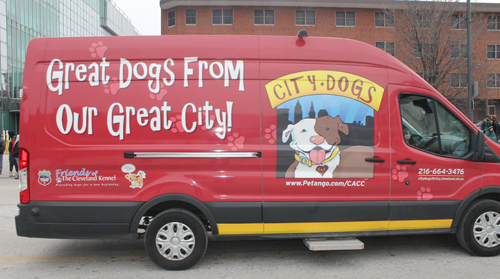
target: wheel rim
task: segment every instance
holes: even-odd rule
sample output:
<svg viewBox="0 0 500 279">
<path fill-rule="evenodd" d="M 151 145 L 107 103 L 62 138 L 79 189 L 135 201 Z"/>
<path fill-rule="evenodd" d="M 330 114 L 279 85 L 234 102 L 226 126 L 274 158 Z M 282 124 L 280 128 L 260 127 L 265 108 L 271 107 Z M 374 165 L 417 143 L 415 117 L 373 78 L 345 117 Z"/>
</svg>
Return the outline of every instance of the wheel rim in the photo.
<svg viewBox="0 0 500 279">
<path fill-rule="evenodd" d="M 156 236 L 156 246 L 160 254 L 165 258 L 172 261 L 179 261 L 184 259 L 190 256 L 194 249 L 195 245 L 195 237 L 193 231 L 186 225 L 182 223 L 178 222 L 172 222 L 163 226 L 158 232 Z"/>
<path fill-rule="evenodd" d="M 475 221 L 473 233 L 474 233 L 474 237 L 478 244 L 483 247 L 490 248 L 500 245 L 500 215 L 498 212 L 490 211 L 482 214 Z"/>
</svg>

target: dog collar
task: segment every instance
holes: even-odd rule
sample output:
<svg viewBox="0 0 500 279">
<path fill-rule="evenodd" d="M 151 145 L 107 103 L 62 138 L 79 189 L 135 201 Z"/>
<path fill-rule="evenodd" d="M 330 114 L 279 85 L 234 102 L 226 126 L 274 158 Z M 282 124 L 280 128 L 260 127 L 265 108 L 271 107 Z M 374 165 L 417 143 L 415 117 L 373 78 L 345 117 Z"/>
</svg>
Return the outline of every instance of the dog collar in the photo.
<svg viewBox="0 0 500 279">
<path fill-rule="evenodd" d="M 298 162 L 306 165 L 309 167 L 313 166 L 311 165 L 317 165 L 314 163 L 310 160 L 304 157 L 302 157 L 298 154 L 295 154 L 295 158 Z M 322 164 L 327 163 L 333 159 L 338 153 L 339 152 L 339 148 L 337 146 L 330 155 L 330 156 L 323 161 Z"/>
</svg>

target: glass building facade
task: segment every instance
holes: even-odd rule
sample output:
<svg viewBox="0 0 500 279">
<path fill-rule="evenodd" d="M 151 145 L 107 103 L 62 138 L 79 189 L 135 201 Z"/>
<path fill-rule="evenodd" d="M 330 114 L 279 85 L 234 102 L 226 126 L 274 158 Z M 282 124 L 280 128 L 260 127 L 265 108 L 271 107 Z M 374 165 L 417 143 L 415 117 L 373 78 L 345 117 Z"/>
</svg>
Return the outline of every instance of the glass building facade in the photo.
<svg viewBox="0 0 500 279">
<path fill-rule="evenodd" d="M 18 125 L 20 106 L 20 99 L 22 92 L 22 78 L 27 47 L 30 40 L 34 38 L 45 37 L 68 37 L 93 36 L 140 35 L 126 16 L 111 0 L 0 0 L 0 130 L 13 130 L 18 132 Z"/>
</svg>

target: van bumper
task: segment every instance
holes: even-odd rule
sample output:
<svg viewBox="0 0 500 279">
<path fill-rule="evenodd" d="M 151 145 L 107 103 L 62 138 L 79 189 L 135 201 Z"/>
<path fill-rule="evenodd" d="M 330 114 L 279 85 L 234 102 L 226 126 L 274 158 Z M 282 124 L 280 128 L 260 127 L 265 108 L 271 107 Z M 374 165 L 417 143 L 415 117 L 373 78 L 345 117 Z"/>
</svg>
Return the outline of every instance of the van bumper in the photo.
<svg viewBox="0 0 500 279">
<path fill-rule="evenodd" d="M 70 202 L 40 201 L 34 201 L 27 204 L 18 204 L 18 214 L 15 218 L 17 234 L 19 236 L 41 238 L 85 238 L 106 237 L 120 235 L 130 235 L 130 230 L 131 222 L 138 209 L 145 203 L 141 202 Z"/>
</svg>

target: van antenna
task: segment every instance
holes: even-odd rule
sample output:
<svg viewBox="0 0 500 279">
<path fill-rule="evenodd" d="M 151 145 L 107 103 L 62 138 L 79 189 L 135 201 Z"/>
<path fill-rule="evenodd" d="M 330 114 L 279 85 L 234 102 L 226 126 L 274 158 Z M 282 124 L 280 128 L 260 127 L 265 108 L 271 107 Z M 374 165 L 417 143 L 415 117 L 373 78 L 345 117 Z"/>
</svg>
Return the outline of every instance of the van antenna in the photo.
<svg viewBox="0 0 500 279">
<path fill-rule="evenodd" d="M 308 37 L 308 32 L 304 29 L 303 29 L 299 31 L 297 35 L 299 38 Z"/>
<path fill-rule="evenodd" d="M 306 37 L 308 37 L 308 32 L 305 30 L 303 29 L 299 31 L 297 35 L 296 45 L 297 47 L 301 47 L 305 46 L 306 43 L 304 39 Z"/>
</svg>

